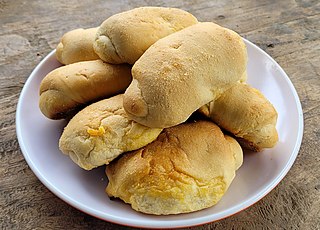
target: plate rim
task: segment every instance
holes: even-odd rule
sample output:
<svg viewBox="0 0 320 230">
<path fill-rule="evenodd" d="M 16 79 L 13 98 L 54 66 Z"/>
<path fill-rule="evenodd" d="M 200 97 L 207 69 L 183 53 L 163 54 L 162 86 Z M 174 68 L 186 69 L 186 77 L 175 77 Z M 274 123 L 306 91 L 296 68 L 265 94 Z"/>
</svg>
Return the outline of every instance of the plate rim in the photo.
<svg viewBox="0 0 320 230">
<path fill-rule="evenodd" d="M 197 219 L 183 220 L 164 220 L 143 222 L 139 220 L 115 216 L 109 213 L 104 213 L 91 208 L 79 202 L 58 189 L 49 181 L 44 177 L 30 158 L 23 139 L 22 137 L 20 113 L 21 113 L 22 101 L 34 77 L 39 70 L 49 59 L 53 57 L 55 53 L 55 49 L 48 53 L 33 70 L 27 79 L 20 93 L 16 109 L 16 114 L 15 118 L 16 124 L 16 132 L 19 145 L 22 153 L 29 166 L 38 179 L 56 196 L 71 206 L 87 214 L 102 220 L 121 225 L 142 228 L 153 228 L 157 229 L 165 227 L 174 228 L 190 227 L 218 221 L 236 214 L 250 207 L 263 198 L 277 186 L 287 174 L 294 163 L 296 159 L 300 149 L 302 141 L 304 127 L 303 112 L 300 99 L 296 90 L 293 84 L 288 76 L 279 64 L 267 53 L 255 44 L 244 38 L 243 39 L 247 46 L 249 45 L 253 47 L 255 51 L 259 52 L 264 56 L 268 58 L 278 69 L 288 85 L 293 96 L 298 114 L 298 130 L 294 147 L 290 156 L 285 166 L 269 186 L 263 188 L 261 192 L 242 203 L 225 210 L 219 213 L 195 218 Z M 212 215 L 218 215 L 218 217 L 212 219 Z M 230 213 L 227 216 L 226 213 Z"/>
</svg>

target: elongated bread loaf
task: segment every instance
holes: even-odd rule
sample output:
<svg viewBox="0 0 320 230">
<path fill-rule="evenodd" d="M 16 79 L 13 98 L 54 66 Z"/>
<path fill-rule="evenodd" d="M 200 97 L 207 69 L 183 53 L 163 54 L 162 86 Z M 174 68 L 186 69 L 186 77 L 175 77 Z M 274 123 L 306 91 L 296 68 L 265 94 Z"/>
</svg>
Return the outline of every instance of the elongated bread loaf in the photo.
<svg viewBox="0 0 320 230">
<path fill-rule="evenodd" d="M 184 28 L 197 23 L 197 19 L 189 13 L 180 9 L 173 8 L 153 7 L 141 7 L 114 15 L 109 18 L 102 23 L 97 33 L 96 39 L 94 43 L 94 49 L 101 59 L 109 63 L 119 64 L 120 63 L 125 63 L 134 64 L 145 51 L 157 40 Z"/>
<path fill-rule="evenodd" d="M 278 134 L 276 129 L 277 113 L 272 104 L 264 97 L 260 91 L 246 84 L 241 84 L 239 83 L 227 90 L 216 100 L 200 108 L 200 111 L 204 114 L 209 117 L 221 127 L 235 135 L 242 146 L 255 151 L 260 151 L 264 148 L 270 148 L 274 147 L 278 140 Z"/>
<path fill-rule="evenodd" d="M 239 35 L 232 31 L 210 22 L 196 24 L 159 40 L 148 49 L 134 65 L 132 69 L 133 80 L 124 95 L 124 108 L 131 118 L 140 123 L 150 127 L 170 127 L 183 122 L 195 111 L 203 105 L 217 98 L 221 93 L 243 77 L 246 69 L 247 57 L 246 47 L 242 39 Z"/>
<path fill-rule="evenodd" d="M 62 36 L 61 40 L 56 49 L 56 56 L 59 62 L 63 64 L 71 64 L 77 62 L 95 60 L 99 59 L 99 56 L 94 52 L 93 47 L 93 43 L 95 39 L 96 31 L 97 33 L 98 28 L 93 28 L 85 29 L 79 28 L 81 29 L 76 29 L 68 32 Z"/>
<path fill-rule="evenodd" d="M 109 196 L 114 197 L 118 197 L 127 203 L 131 204 L 132 208 L 138 211 L 151 214 L 163 215 L 183 213 L 195 211 L 212 206 L 218 202 L 225 193 L 235 176 L 235 171 L 242 163 L 242 150 L 238 143 L 230 137 L 226 136 L 221 132 L 220 128 L 213 123 L 208 121 L 200 121 L 192 123 L 186 123 L 173 127 L 164 130 L 154 142 L 136 151 L 124 154 L 120 159 L 113 161 L 107 166 L 106 171 L 109 181 L 106 191 Z"/>
<path fill-rule="evenodd" d="M 112 65 L 99 60 L 92 61 L 80 62 L 58 68 L 49 73 L 42 81 L 40 87 L 40 92 L 39 107 L 43 114 L 49 118 L 54 119 L 62 119 L 78 110 L 89 103 L 121 93 L 123 93 L 132 80 L 130 70 L 130 66 L 125 64 L 119 65 Z"/>
<path fill-rule="evenodd" d="M 73 117 L 65 128 L 59 142 L 59 149 L 65 154 L 69 155 L 72 160 L 82 168 L 88 170 L 106 164 L 124 152 L 134 150 L 144 146 L 156 139 L 162 130 L 163 129 L 155 129 L 146 127 L 133 121 L 128 118 L 123 108 L 122 103 L 123 95 L 118 95 L 111 98 L 99 101 L 88 106 L 82 110 Z"/>
</svg>

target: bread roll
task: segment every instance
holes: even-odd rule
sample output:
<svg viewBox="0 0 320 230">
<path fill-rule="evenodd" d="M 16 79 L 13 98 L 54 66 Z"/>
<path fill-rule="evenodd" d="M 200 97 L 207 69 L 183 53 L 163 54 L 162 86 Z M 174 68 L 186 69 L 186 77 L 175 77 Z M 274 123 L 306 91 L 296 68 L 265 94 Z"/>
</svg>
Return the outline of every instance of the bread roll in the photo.
<svg viewBox="0 0 320 230">
<path fill-rule="evenodd" d="M 230 137 L 224 136 L 219 127 L 213 123 L 208 121 L 200 121 L 192 123 L 186 123 L 173 127 L 164 130 L 154 142 L 138 150 L 125 154 L 118 159 L 112 162 L 107 166 L 106 171 L 109 183 L 106 189 L 107 194 L 112 197 L 117 197 L 130 204 L 134 210 L 141 212 L 150 214 L 163 215 L 185 213 L 200 210 L 212 206 L 218 202 L 225 193 L 235 176 L 235 171 L 240 165 L 239 159 L 242 158 L 242 150 L 238 143 Z M 236 163 L 234 156 L 238 156 L 238 163 Z"/>
<path fill-rule="evenodd" d="M 216 100 L 201 108 L 200 111 L 204 114 L 209 117 L 221 127 L 235 135 L 242 146 L 255 151 L 260 151 L 264 148 L 270 148 L 274 147 L 278 140 L 278 136 L 276 128 L 277 116 L 277 112 L 271 103 L 264 97 L 260 91 L 246 84 L 241 84 L 239 83 L 226 91 Z"/>
<path fill-rule="evenodd" d="M 126 65 L 112 65 L 98 60 L 92 61 L 80 62 L 58 68 L 49 73 L 42 81 L 40 87 L 40 94 L 39 107 L 43 114 L 49 118 L 54 119 L 61 119 L 73 113 L 87 104 L 97 100 L 115 95 L 124 91 L 130 83 L 132 79 L 130 71 L 130 66 Z"/>
<path fill-rule="evenodd" d="M 82 110 L 73 117 L 65 128 L 59 142 L 59 149 L 65 154 L 69 155 L 72 160 L 82 168 L 88 170 L 106 164 L 124 152 L 134 150 L 144 146 L 156 139 L 162 130 L 149 128 L 139 124 L 129 119 L 124 110 L 122 104 L 123 95 L 117 95 L 117 96 L 97 102 L 88 106 Z"/>
<path fill-rule="evenodd" d="M 246 47 L 241 37 L 233 31 L 219 26 L 213 23 L 207 22 L 194 25 L 159 40 L 147 50 L 135 64 L 132 69 L 133 80 L 124 95 L 124 107 L 126 111 L 133 120 L 150 127 L 170 127 L 182 123 L 195 111 L 203 105 L 217 98 L 221 93 L 243 77 L 246 69 L 247 57 Z"/>
<path fill-rule="evenodd" d="M 96 39 L 94 43 L 94 49 L 101 59 L 109 63 L 119 64 L 120 63 L 125 63 L 134 64 L 145 51 L 157 40 L 184 28 L 197 23 L 197 19 L 189 13 L 180 9 L 159 7 L 141 7 L 114 15 L 109 18 L 102 23 L 97 33 Z"/>
<path fill-rule="evenodd" d="M 66 65 L 71 64 L 77 62 L 95 60 L 99 59 L 99 56 L 94 52 L 93 47 L 93 41 L 94 43 L 96 33 L 98 28 L 83 29 L 77 29 L 70 31 L 63 35 L 59 44 L 56 49 L 56 56 L 59 62 Z"/>
</svg>

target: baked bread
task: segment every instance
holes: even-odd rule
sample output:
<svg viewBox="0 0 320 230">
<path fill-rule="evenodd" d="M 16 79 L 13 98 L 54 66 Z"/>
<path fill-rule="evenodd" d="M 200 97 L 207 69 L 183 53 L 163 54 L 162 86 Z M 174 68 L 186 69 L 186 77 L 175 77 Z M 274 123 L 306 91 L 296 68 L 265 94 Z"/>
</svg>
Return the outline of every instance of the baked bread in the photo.
<svg viewBox="0 0 320 230">
<path fill-rule="evenodd" d="M 98 28 L 94 28 L 84 29 L 81 28 L 70 31 L 63 35 L 56 49 L 56 57 L 58 61 L 65 65 L 70 64 L 77 62 L 95 60 L 99 59 L 99 56 L 94 52 L 93 47 L 93 41 L 94 43 L 96 33 Z"/>
<path fill-rule="evenodd" d="M 114 15 L 110 17 L 102 23 L 97 33 L 96 39 L 94 43 L 94 49 L 101 59 L 109 63 L 119 64 L 120 63 L 125 63 L 134 64 L 145 51 L 157 40 L 184 28 L 197 23 L 197 19 L 189 13 L 180 9 L 159 7 L 141 7 Z"/>
<path fill-rule="evenodd" d="M 164 130 L 154 142 L 138 150 L 123 155 L 118 159 L 112 162 L 107 166 L 106 171 L 109 183 L 106 189 L 107 194 L 111 197 L 117 197 L 130 204 L 134 210 L 145 213 L 159 215 L 163 215 L 185 213 L 199 210 L 210 207 L 217 203 L 226 192 L 235 175 L 235 171 L 242 163 L 242 150 L 238 143 L 233 139 L 224 135 L 218 126 L 209 121 L 199 121 L 192 123 L 186 123 L 173 127 Z"/>
<path fill-rule="evenodd" d="M 69 155 L 72 160 L 82 168 L 88 170 L 106 164 L 124 152 L 134 150 L 144 146 L 156 139 L 162 130 L 149 128 L 139 124 L 129 119 L 123 109 L 122 102 L 123 95 L 117 95 L 117 96 L 97 102 L 88 106 L 82 110 L 73 117 L 65 128 L 59 141 L 59 149 L 65 154 Z"/>
<path fill-rule="evenodd" d="M 271 148 L 275 146 L 278 140 L 278 136 L 276 128 L 277 116 L 277 112 L 273 106 L 263 95 L 260 91 L 246 84 L 242 84 L 238 83 L 226 91 L 216 100 L 202 107 L 199 111 L 209 117 L 221 127 L 235 135 L 242 146 L 254 151 L 260 151 L 264 148 Z"/>
<path fill-rule="evenodd" d="M 42 81 L 40 87 L 40 94 L 39 105 L 40 109 L 45 116 L 52 119 L 62 119 L 75 112 L 89 103 L 121 93 L 123 93 L 130 83 L 132 79 L 130 71 L 131 69 L 129 65 L 112 65 L 99 60 L 92 61 L 80 62 L 58 68 L 49 73 Z"/>
<path fill-rule="evenodd" d="M 242 39 L 239 35 L 232 31 L 210 22 L 196 24 L 159 40 L 148 49 L 134 65 L 132 69 L 133 80 L 124 95 L 124 107 L 129 116 L 134 120 L 149 127 L 159 127 L 164 128 L 173 126 L 184 122 L 195 111 L 203 105 L 217 98 L 225 90 L 232 86 L 231 85 L 240 80 L 245 73 L 247 60 L 247 56 L 246 47 Z"/>
</svg>

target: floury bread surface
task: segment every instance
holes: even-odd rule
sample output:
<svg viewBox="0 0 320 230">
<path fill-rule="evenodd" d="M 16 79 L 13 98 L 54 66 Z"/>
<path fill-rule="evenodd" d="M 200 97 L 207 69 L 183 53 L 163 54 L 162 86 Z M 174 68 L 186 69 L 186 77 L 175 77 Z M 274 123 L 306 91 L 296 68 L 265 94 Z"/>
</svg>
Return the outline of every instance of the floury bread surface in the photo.
<svg viewBox="0 0 320 230">
<path fill-rule="evenodd" d="M 98 31 L 94 44 L 94 49 L 101 59 L 109 63 L 119 64 L 120 63 L 125 63 L 134 64 L 147 49 L 157 40 L 198 22 L 194 16 L 187 12 L 180 9 L 159 7 L 141 7 L 114 15 L 109 18 L 102 23 Z"/>
<path fill-rule="evenodd" d="M 75 63 L 58 68 L 49 73 L 42 81 L 40 87 L 40 92 L 39 107 L 43 114 L 49 118 L 54 119 L 60 119 L 64 118 L 90 103 L 124 92 L 132 80 L 130 66 L 125 64 L 119 65 L 114 65 L 105 63 L 101 60 L 95 60 Z"/>
<path fill-rule="evenodd" d="M 216 100 L 202 107 L 200 111 L 204 114 L 209 117 L 221 127 L 230 132 L 240 139 L 237 140 L 245 147 L 255 151 L 260 151 L 264 148 L 270 148 L 274 147 L 278 140 L 278 134 L 276 128 L 277 116 L 278 116 L 276 111 L 272 104 L 266 99 L 260 91 L 246 84 L 242 84 L 238 83 L 226 91 Z"/>
<path fill-rule="evenodd" d="M 100 101 L 90 105 L 82 110 L 73 117 L 65 128 L 59 142 L 59 149 L 65 154 L 69 155 L 72 160 L 82 168 L 88 170 L 106 164 L 124 152 L 134 150 L 144 146 L 156 139 L 162 130 L 163 129 L 155 129 L 146 127 L 135 122 L 128 118 L 123 108 L 122 103 L 123 95 L 120 94 L 111 98 Z"/>
<path fill-rule="evenodd" d="M 133 209 L 141 212 L 150 214 L 163 215 L 183 213 L 195 211 L 210 207 L 216 204 L 226 192 L 235 175 L 235 171 L 242 163 L 242 150 L 238 143 L 233 139 L 224 135 L 218 126 L 211 122 L 207 121 L 200 121 L 192 123 L 186 123 L 173 127 L 164 130 L 154 142 L 138 150 L 125 154 L 108 165 L 106 171 L 109 181 L 106 191 L 109 196 L 113 197 L 117 197 L 132 205 Z"/>
<path fill-rule="evenodd" d="M 56 56 L 59 62 L 63 64 L 71 64 L 76 62 L 96 60 L 100 58 L 94 51 L 93 47 L 93 43 L 95 39 L 96 31 L 97 33 L 98 28 L 93 28 L 85 29 L 79 28 L 81 29 L 76 29 L 68 32 L 62 36 L 61 40 L 56 49 Z"/>
<path fill-rule="evenodd" d="M 246 47 L 242 39 L 239 35 L 232 31 L 210 22 L 196 24 L 159 40 L 148 49 L 134 65 L 132 69 L 133 80 L 124 95 L 124 107 L 129 116 L 134 120 L 149 127 L 170 127 L 182 123 L 195 111 L 203 105 L 215 99 L 219 96 L 227 89 L 240 80 L 245 73 L 247 61 Z"/>
</svg>

